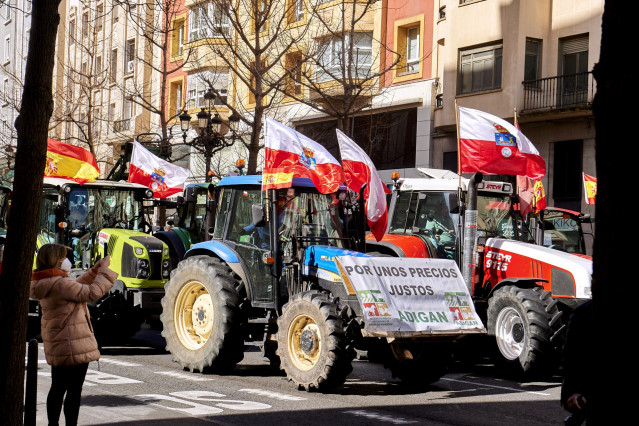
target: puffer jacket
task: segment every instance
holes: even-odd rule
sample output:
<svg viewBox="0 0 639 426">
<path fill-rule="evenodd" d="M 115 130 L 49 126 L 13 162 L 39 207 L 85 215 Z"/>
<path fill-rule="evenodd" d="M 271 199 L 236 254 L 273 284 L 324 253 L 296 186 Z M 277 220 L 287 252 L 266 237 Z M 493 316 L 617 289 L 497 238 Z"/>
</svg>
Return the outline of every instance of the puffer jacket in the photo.
<svg viewBox="0 0 639 426">
<path fill-rule="evenodd" d="M 100 355 L 90 320 L 90 316 L 86 302 L 97 301 L 112 288 L 119 274 L 107 268 L 96 265 L 77 279 L 70 278 L 66 272 L 56 268 L 33 272 L 30 288 L 30 298 L 39 300 L 42 309 L 41 332 L 47 363 L 53 366 L 71 366 L 91 362 L 99 359 Z"/>
</svg>

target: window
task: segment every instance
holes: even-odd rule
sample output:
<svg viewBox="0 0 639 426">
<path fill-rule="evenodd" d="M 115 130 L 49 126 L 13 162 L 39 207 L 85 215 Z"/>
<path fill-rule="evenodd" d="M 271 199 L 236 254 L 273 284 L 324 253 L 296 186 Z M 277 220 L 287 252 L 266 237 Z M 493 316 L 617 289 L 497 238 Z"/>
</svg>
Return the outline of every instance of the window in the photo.
<svg viewBox="0 0 639 426">
<path fill-rule="evenodd" d="M 11 40 L 9 35 L 5 39 L 3 61 L 5 64 L 9 62 L 11 57 L 10 53 L 11 47 Z"/>
<path fill-rule="evenodd" d="M 124 71 L 125 75 L 127 74 L 131 74 L 134 72 L 136 52 L 135 47 L 135 39 L 130 39 L 126 41 L 125 58 L 125 67 Z"/>
<path fill-rule="evenodd" d="M 419 72 L 420 38 L 419 27 L 413 27 L 406 30 L 406 47 L 405 64 L 404 73 L 414 73 Z"/>
<path fill-rule="evenodd" d="M 288 5 L 288 22 L 291 23 L 300 21 L 304 18 L 305 8 L 305 0 L 289 0 Z"/>
<path fill-rule="evenodd" d="M 190 9 L 189 18 L 189 41 L 194 41 L 206 38 L 221 37 L 230 34 L 230 20 L 225 10 L 217 4 L 209 3 L 197 5 Z"/>
<path fill-rule="evenodd" d="M 537 39 L 528 38 L 527 37 L 525 47 L 524 81 L 529 81 L 541 79 L 541 47 L 542 41 Z"/>
<path fill-rule="evenodd" d="M 88 11 L 84 13 L 83 14 L 82 16 L 81 31 L 83 39 L 89 36 L 89 13 Z"/>
<path fill-rule="evenodd" d="M 112 19 L 112 26 L 119 22 L 119 2 L 115 2 L 114 0 L 113 4 L 112 13 L 111 11 Z"/>
<path fill-rule="evenodd" d="M 124 120 L 128 120 L 132 118 L 134 114 L 134 104 L 129 96 L 124 96 L 123 101 L 123 118 Z M 122 130 L 128 130 L 128 128 L 124 129 Z"/>
<path fill-rule="evenodd" d="M 30 0 L 25 0 L 25 12 L 27 13 L 31 13 L 32 9 L 32 1 Z"/>
<path fill-rule="evenodd" d="M 177 116 L 182 109 L 183 89 L 182 91 L 183 83 L 180 79 L 180 81 L 172 82 L 170 83 L 169 114 L 170 118 Z"/>
<path fill-rule="evenodd" d="M 4 105 L 8 104 L 8 100 L 6 96 L 9 92 L 9 81 L 6 77 L 3 81 L 3 94 L 4 96 L 2 97 L 3 103 L 2 101 L 3 105 Z"/>
<path fill-rule="evenodd" d="M 369 75 L 372 64 L 372 33 L 355 33 L 353 36 L 353 49 L 352 54 L 343 51 L 343 46 L 350 44 L 348 34 L 343 37 L 335 37 L 327 38 L 321 41 L 319 49 L 320 54 L 316 78 L 318 82 L 323 82 L 331 80 L 344 78 L 349 67 L 353 67 L 353 73 L 355 77 L 365 77 Z M 342 64 L 345 60 L 346 64 Z"/>
<path fill-rule="evenodd" d="M 7 0 L 3 7 L 3 16 L 5 21 L 7 21 L 11 20 L 11 9 L 10 2 L 11 1 Z"/>
<path fill-rule="evenodd" d="M 219 70 L 217 71 L 205 71 L 190 75 L 187 81 L 187 109 L 206 107 L 205 106 L 204 94 L 211 88 L 217 92 L 217 96 L 214 100 L 214 105 L 221 106 L 226 105 L 229 76 L 228 70 Z"/>
<path fill-rule="evenodd" d="M 171 46 L 171 56 L 181 56 L 183 53 L 184 35 L 185 23 L 184 19 L 174 21 L 174 25 L 172 33 Z"/>
<path fill-rule="evenodd" d="M 69 44 L 72 45 L 75 43 L 75 19 L 71 19 L 69 22 L 68 30 L 69 32 Z"/>
<path fill-rule="evenodd" d="M 588 96 L 588 35 L 560 39 L 560 47 L 561 57 L 559 73 L 562 77 L 559 82 L 559 86 L 560 97 L 559 101 L 560 105 L 565 107 L 573 105 L 578 105 L 587 102 Z"/>
<path fill-rule="evenodd" d="M 102 4 L 98 4 L 96 10 L 96 16 L 95 18 L 96 24 L 95 24 L 97 32 L 101 32 L 103 28 L 104 12 L 104 7 Z"/>
<path fill-rule="evenodd" d="M 259 26 L 259 34 L 266 30 L 267 18 L 268 11 L 267 8 L 267 0 L 256 0 L 258 4 L 253 3 L 252 15 L 250 25 L 250 33 L 254 34 L 257 23 Z"/>
<path fill-rule="evenodd" d="M 446 18 L 446 6 L 443 6 L 439 8 L 439 14 L 438 12 L 439 18 L 437 19 L 442 20 Z"/>
<path fill-rule="evenodd" d="M 116 83 L 117 79 L 118 56 L 118 52 L 117 49 L 113 49 L 111 52 L 110 65 L 110 82 L 112 83 Z"/>
<path fill-rule="evenodd" d="M 553 145 L 554 156 L 553 157 L 554 164 L 553 177 L 553 195 L 554 206 L 579 211 L 581 210 L 582 185 L 582 158 L 583 142 L 579 140 L 556 142 Z"/>
<path fill-rule="evenodd" d="M 95 62 L 95 73 L 96 75 L 100 75 L 102 71 L 102 58 L 101 56 L 97 56 Z"/>
<path fill-rule="evenodd" d="M 303 90 L 301 82 L 302 82 L 302 56 L 301 52 L 295 52 L 293 53 L 287 53 L 285 60 L 285 66 L 287 74 L 285 92 L 288 95 L 301 95 Z"/>
<path fill-rule="evenodd" d="M 501 88 L 502 64 L 502 46 L 498 45 L 463 51 L 460 52 L 460 61 L 458 91 L 459 94 L 471 93 Z"/>
</svg>

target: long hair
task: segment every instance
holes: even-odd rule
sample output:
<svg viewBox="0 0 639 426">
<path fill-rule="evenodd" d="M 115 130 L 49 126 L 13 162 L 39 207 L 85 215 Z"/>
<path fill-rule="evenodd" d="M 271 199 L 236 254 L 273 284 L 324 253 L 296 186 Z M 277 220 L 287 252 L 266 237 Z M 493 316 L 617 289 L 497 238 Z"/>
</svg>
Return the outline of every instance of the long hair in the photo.
<svg viewBox="0 0 639 426">
<path fill-rule="evenodd" d="M 53 243 L 43 245 L 39 250 L 36 259 L 36 271 L 40 271 L 57 267 L 58 261 L 63 258 L 66 257 L 68 248 L 64 245 Z"/>
</svg>

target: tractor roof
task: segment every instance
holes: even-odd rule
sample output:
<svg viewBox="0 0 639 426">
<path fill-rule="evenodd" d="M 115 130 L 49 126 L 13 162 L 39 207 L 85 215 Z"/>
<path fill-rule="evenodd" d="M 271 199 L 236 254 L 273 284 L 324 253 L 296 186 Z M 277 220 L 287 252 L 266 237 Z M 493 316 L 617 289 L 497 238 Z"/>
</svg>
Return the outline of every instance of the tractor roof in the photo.
<svg viewBox="0 0 639 426">
<path fill-rule="evenodd" d="M 222 178 L 218 184 L 218 186 L 261 186 L 263 175 L 246 175 L 244 176 L 230 176 Z M 315 186 L 311 179 L 303 177 L 294 177 L 293 180 L 292 187 L 305 188 L 315 188 Z M 342 190 L 347 190 L 346 186 L 342 184 L 339 189 Z"/>
<path fill-rule="evenodd" d="M 44 186 L 55 187 L 59 187 L 63 185 L 77 186 L 81 186 L 85 188 L 107 188 L 131 190 L 145 190 L 150 188 L 143 185 L 123 181 L 119 181 L 97 180 L 93 182 L 88 182 L 81 185 L 79 183 L 72 180 L 62 178 L 44 177 Z"/>
</svg>

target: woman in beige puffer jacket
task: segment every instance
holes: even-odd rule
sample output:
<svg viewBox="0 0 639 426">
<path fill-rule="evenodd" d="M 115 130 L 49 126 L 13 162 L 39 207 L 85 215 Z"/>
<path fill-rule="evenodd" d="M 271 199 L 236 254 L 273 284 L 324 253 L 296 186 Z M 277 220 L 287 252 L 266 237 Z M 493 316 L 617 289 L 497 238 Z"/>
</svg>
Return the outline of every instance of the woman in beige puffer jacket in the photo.
<svg viewBox="0 0 639 426">
<path fill-rule="evenodd" d="M 57 425 L 64 400 L 65 424 L 70 425 L 77 425 L 82 387 L 89 363 L 99 359 L 100 355 L 94 335 L 86 302 L 93 302 L 98 300 L 110 290 L 119 274 L 109 269 L 110 257 L 103 258 L 77 280 L 67 276 L 71 266 L 67 257 L 67 247 L 57 244 L 46 244 L 39 249 L 36 261 L 36 269 L 33 273 L 30 290 L 30 298 L 39 299 L 42 311 L 41 332 L 47 363 L 51 365 L 52 384 L 47 400 L 47 412 L 50 425 Z"/>
</svg>

